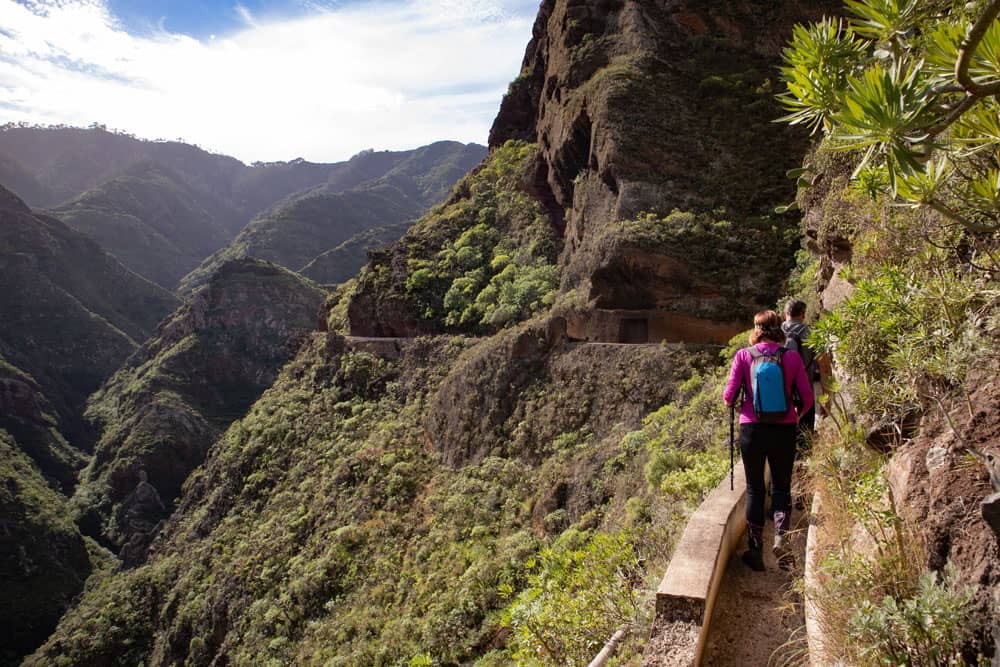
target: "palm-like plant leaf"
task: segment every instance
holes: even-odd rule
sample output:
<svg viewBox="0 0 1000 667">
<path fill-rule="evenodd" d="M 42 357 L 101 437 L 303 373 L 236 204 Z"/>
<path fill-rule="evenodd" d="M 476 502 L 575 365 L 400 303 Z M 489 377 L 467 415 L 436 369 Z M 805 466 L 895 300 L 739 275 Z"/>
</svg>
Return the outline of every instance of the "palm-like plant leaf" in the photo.
<svg viewBox="0 0 1000 667">
<path fill-rule="evenodd" d="M 983 150 L 995 149 L 1000 142 L 1000 108 L 994 98 L 982 102 L 964 115 L 952 128 L 952 138 L 967 148 L 969 153 L 976 152 Z"/>
<path fill-rule="evenodd" d="M 969 201 L 981 210 L 994 211 L 1000 210 L 1000 170 L 990 168 L 986 173 L 972 180 L 968 186 L 966 195 Z"/>
<path fill-rule="evenodd" d="M 851 26 L 858 35 L 876 42 L 886 42 L 902 37 L 913 28 L 916 21 L 921 15 L 919 0 L 846 0 L 845 5 L 856 16 L 851 21 Z"/>
<path fill-rule="evenodd" d="M 930 33 L 925 57 L 928 67 L 928 73 L 934 80 L 935 84 L 955 82 L 955 66 L 963 42 L 971 29 L 971 24 L 965 20 L 953 23 L 942 22 Z M 1000 20 L 995 20 L 988 28 L 983 38 L 972 55 L 969 66 L 969 75 L 978 83 L 984 84 L 1000 79 Z"/>
<path fill-rule="evenodd" d="M 913 148 L 927 137 L 919 131 L 926 125 L 928 105 L 925 86 L 919 78 L 920 64 L 909 66 L 899 63 L 887 68 L 877 63 L 857 77 L 849 77 L 843 99 L 842 109 L 832 116 L 831 146 L 841 150 L 869 149 L 858 169 L 863 168 L 873 156 L 880 155 L 885 159 L 891 190 L 896 193 L 897 172 L 912 173 L 922 169 L 921 155 Z"/>
<path fill-rule="evenodd" d="M 962 42 L 970 27 L 969 22 L 963 21 L 956 23 L 941 22 L 928 36 L 926 49 L 924 54 L 928 77 L 932 77 L 934 85 L 955 82 L 955 64 L 959 56 L 959 50 Z"/>
<path fill-rule="evenodd" d="M 917 205 L 930 203 L 938 199 L 954 172 L 954 166 L 946 159 L 928 160 L 922 171 L 917 171 L 907 174 L 900 175 L 897 182 L 897 193 L 904 201 Z"/>
<path fill-rule="evenodd" d="M 777 96 L 784 108 L 791 113 L 777 120 L 793 124 L 805 124 L 814 132 L 820 127 L 828 128 L 828 118 L 840 107 L 840 93 L 851 65 L 866 48 L 865 42 L 857 39 L 845 22 L 835 18 L 823 20 L 808 27 L 799 25 L 794 28 L 791 45 L 784 50 L 784 59 L 787 65 L 780 69 L 788 91 Z"/>
</svg>

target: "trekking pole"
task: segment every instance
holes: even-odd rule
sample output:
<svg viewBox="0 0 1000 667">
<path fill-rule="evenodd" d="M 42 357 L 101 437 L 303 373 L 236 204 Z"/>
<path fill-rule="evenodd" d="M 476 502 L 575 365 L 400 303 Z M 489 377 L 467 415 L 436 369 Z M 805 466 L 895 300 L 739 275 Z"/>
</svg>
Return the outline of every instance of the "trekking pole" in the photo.
<svg viewBox="0 0 1000 667">
<path fill-rule="evenodd" d="M 734 434 L 735 412 L 735 402 L 730 407 L 730 474 L 731 490 L 734 490 Z"/>
</svg>

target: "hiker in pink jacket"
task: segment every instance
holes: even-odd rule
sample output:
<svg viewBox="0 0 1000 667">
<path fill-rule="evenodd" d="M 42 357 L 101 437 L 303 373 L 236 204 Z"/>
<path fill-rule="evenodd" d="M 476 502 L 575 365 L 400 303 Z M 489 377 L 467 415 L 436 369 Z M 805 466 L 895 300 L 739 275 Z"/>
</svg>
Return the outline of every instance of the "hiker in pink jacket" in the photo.
<svg viewBox="0 0 1000 667">
<path fill-rule="evenodd" d="M 794 565 L 794 558 L 787 547 L 785 536 L 791 524 L 791 480 L 796 448 L 796 426 L 799 416 L 809 411 L 814 401 L 811 385 L 802 360 L 797 352 L 782 348 L 785 336 L 781 328 L 782 321 L 776 312 L 769 310 L 758 313 L 754 319 L 754 328 L 749 337 L 751 348 L 744 348 L 736 353 L 723 397 L 727 406 L 733 407 L 741 394 L 739 445 L 747 482 L 746 514 L 748 533 L 748 548 L 741 559 L 755 571 L 765 570 L 762 554 L 765 513 L 765 463 L 769 464 L 772 480 L 772 508 L 775 531 L 774 552 L 780 567 L 786 569 Z M 786 412 L 771 412 L 762 417 L 761 406 L 755 406 L 751 373 L 754 354 L 780 358 L 780 374 L 783 381 Z"/>
</svg>

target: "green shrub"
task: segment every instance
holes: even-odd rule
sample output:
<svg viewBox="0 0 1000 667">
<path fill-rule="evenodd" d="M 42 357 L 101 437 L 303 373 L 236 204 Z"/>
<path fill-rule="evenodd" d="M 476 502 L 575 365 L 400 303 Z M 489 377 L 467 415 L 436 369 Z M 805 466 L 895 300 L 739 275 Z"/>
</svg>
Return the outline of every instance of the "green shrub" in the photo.
<svg viewBox="0 0 1000 667">
<path fill-rule="evenodd" d="M 852 639 L 850 644 L 856 665 L 906 665 L 916 667 L 941 667 L 949 665 L 966 664 L 962 654 L 965 643 L 973 637 L 976 624 L 972 618 L 973 610 L 971 603 L 974 591 L 971 587 L 959 587 L 954 569 L 948 569 L 940 579 L 937 572 L 926 572 L 920 578 L 917 589 L 911 597 L 901 600 L 888 596 L 879 601 L 864 600 L 852 616 L 847 630 Z M 986 665 L 988 660 L 981 658 L 981 664 Z"/>
<path fill-rule="evenodd" d="M 462 184 L 469 194 L 428 215 L 416 225 L 406 239 L 411 252 L 404 289 L 424 319 L 438 320 L 451 329 L 478 332 L 496 330 L 528 318 L 537 311 L 551 306 L 558 283 L 558 273 L 555 263 L 557 240 L 547 216 L 539 204 L 523 191 L 522 179 L 537 150 L 536 146 L 523 142 L 509 141 L 493 152 L 483 167 L 466 178 Z"/>
<path fill-rule="evenodd" d="M 680 386 L 677 399 L 646 417 L 642 434 L 649 455 L 645 473 L 648 484 L 663 494 L 696 507 L 706 493 L 719 483 L 728 467 L 727 434 L 728 412 L 722 402 L 722 389 L 726 377 L 724 368 L 706 374 L 695 374 Z"/>
<path fill-rule="evenodd" d="M 855 292 L 841 307 L 823 317 L 813 329 L 813 341 L 817 347 L 835 350 L 837 361 L 852 379 L 859 409 L 874 416 L 879 421 L 897 421 L 909 412 L 920 409 L 961 386 L 969 369 L 988 347 L 981 338 L 983 318 L 990 306 L 989 295 L 973 277 L 964 275 L 937 262 L 932 268 L 910 265 L 882 265 L 871 276 L 858 281 Z"/>
<path fill-rule="evenodd" d="M 641 572 L 637 554 L 628 536 L 622 533 L 611 535 L 599 533 L 580 546 L 558 542 L 551 548 L 542 550 L 538 557 L 527 562 L 528 584 L 503 614 L 503 624 L 511 629 L 510 656 L 519 665 L 558 665 L 587 664 L 621 624 L 631 624 L 638 613 L 639 593 L 637 587 Z M 514 591 L 508 587 L 501 591 L 510 596 Z"/>
</svg>

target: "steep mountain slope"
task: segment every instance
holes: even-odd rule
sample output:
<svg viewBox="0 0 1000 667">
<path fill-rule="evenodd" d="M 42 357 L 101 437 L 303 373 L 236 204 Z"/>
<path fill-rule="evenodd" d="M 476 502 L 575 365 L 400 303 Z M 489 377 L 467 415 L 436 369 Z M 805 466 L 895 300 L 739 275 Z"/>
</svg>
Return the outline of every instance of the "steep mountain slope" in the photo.
<svg viewBox="0 0 1000 667">
<path fill-rule="evenodd" d="M 44 186 L 24 167 L 8 156 L 0 154 L 0 183 L 15 194 L 30 206 L 38 207 L 51 200 L 52 196 Z"/>
<path fill-rule="evenodd" d="M 89 432 L 80 418 L 84 400 L 131 354 L 140 342 L 150 335 L 161 318 L 176 308 L 179 302 L 171 294 L 132 273 L 91 241 L 52 218 L 34 214 L 10 192 L 0 188 L 0 281 L 5 286 L 0 301 L 0 356 L 34 380 L 59 417 L 61 431 L 75 446 L 86 446 Z"/>
<path fill-rule="evenodd" d="M 348 306 L 351 334 L 363 336 L 412 336 L 445 331 L 479 333 L 489 332 L 523 319 L 551 304 L 558 281 L 555 264 L 560 244 L 542 206 L 529 195 L 525 183 L 538 149 L 533 145 L 512 141 L 493 151 L 484 163 L 456 186 L 454 196 L 442 206 L 434 209 L 413 226 L 399 243 L 372 255 L 370 264 L 360 275 Z"/>
<path fill-rule="evenodd" d="M 268 260 L 298 271 L 319 255 L 338 246 L 353 236 L 370 228 L 398 224 L 416 218 L 447 193 L 457 180 L 482 159 L 485 150 L 476 144 L 465 145 L 454 142 L 440 142 L 403 154 L 366 154 L 358 157 L 354 168 L 334 174 L 328 184 L 293 196 L 277 204 L 249 224 L 229 245 L 213 255 L 181 282 L 180 291 L 187 292 L 201 284 L 223 262 L 244 257 L 255 257 Z M 392 165 L 374 181 L 353 185 L 357 178 L 373 173 L 377 167 Z"/>
<path fill-rule="evenodd" d="M 239 419 L 276 377 L 278 371 L 293 354 L 304 335 L 317 327 L 325 293 L 300 277 L 274 265 L 256 260 L 241 260 L 224 264 L 204 287 L 163 323 L 154 337 L 147 341 L 107 383 L 91 397 L 86 415 L 103 430 L 74 499 L 86 530 L 118 548 L 129 543 L 126 566 L 140 562 L 157 521 L 166 518 L 189 472 L 201 463 L 210 444 L 232 421 Z M 140 485 L 148 496 L 160 498 L 160 507 L 137 508 L 132 501 Z"/>
<path fill-rule="evenodd" d="M 210 444 L 232 421 L 239 419 L 276 377 L 305 334 L 316 329 L 325 292 L 291 272 L 260 260 L 241 260 L 224 264 L 192 299 L 166 320 L 160 328 L 91 399 L 86 415 L 103 430 L 74 501 L 82 515 L 81 524 L 94 535 L 119 548 L 132 540 L 127 564 L 140 562 L 154 526 L 167 516 L 189 472 L 201 463 Z M 135 508 L 129 502 L 140 483 L 147 492 L 153 489 L 162 501 L 158 512 L 144 512 L 141 522 L 132 521 Z"/>
<path fill-rule="evenodd" d="M 323 284 L 335 284 L 344 282 L 355 276 L 367 262 L 369 252 L 387 246 L 401 238 L 410 226 L 409 221 L 397 224 L 370 228 L 356 234 L 339 245 L 317 256 L 300 270 L 301 275 Z"/>
<path fill-rule="evenodd" d="M 410 151 L 364 151 L 344 162 L 322 165 L 301 160 L 248 165 L 178 142 L 146 141 L 100 129 L 20 127 L 7 124 L 0 131 L 0 182 L 25 191 L 34 205 L 52 206 L 51 214 L 94 239 L 134 271 L 170 290 L 214 251 L 218 251 L 181 286 L 184 294 L 201 284 L 225 261 L 251 256 L 275 261 L 296 271 L 318 256 L 370 227 L 392 225 L 412 220 L 446 195 L 455 182 L 484 157 L 484 147 L 445 141 Z M 354 262 L 350 271 L 329 265 L 325 273 L 352 274 L 358 269 Z M 257 215 L 251 226 L 237 239 L 232 238 Z"/>
<path fill-rule="evenodd" d="M 59 431 L 59 421 L 54 409 L 42 392 L 38 384 L 27 374 L 0 358 L 0 428 L 12 436 L 20 450 L 31 458 L 42 474 L 66 493 L 70 493 L 76 484 L 78 472 L 86 462 L 82 452 L 70 445 Z"/>
<path fill-rule="evenodd" d="M 55 627 L 59 619 L 80 592 L 93 567 L 84 539 L 70 519 L 66 499 L 49 487 L 28 458 L 21 452 L 8 433 L 0 429 L 0 476 L 5 481 L 0 487 L 0 621 L 4 628 L 4 638 L 0 645 L 0 665 L 7 667 L 19 664 L 22 657 L 43 642 Z"/>
<path fill-rule="evenodd" d="M 145 565 L 108 581 L 89 593 L 52 639 L 26 664 L 45 664 L 60 655 L 70 664 L 102 664 L 111 659 L 152 664 L 230 662 L 398 664 L 425 653 L 448 663 L 463 663 L 502 645 L 500 584 L 523 585 L 522 561 L 573 524 L 580 540 L 607 515 L 622 517 L 627 498 L 645 493 L 642 448 L 619 449 L 621 435 L 653 407 L 669 400 L 693 364 L 707 359 L 696 351 L 655 346 L 630 350 L 571 346 L 536 325 L 478 344 L 463 338 L 418 339 L 406 345 L 399 360 L 387 360 L 353 349 L 337 334 L 316 335 L 250 412 L 213 446 L 205 465 L 193 474 L 177 511 Z M 436 422 L 454 392 L 466 392 L 469 385 L 485 390 L 469 394 L 471 408 L 452 422 L 453 444 L 429 439 L 422 423 L 428 403 L 436 404 L 426 418 Z M 514 382 L 521 399 L 515 412 L 507 412 L 513 394 L 506 383 L 492 382 L 495 371 Z M 492 414 L 491 443 L 482 441 L 478 421 L 484 411 Z M 440 465 L 441 453 L 461 467 Z M 469 457 L 465 440 L 481 449 Z"/>
<path fill-rule="evenodd" d="M 132 270 L 167 289 L 173 289 L 181 278 L 232 237 L 221 221 L 226 217 L 225 206 L 188 186 L 176 173 L 155 163 L 144 162 L 132 165 L 122 174 L 48 212 L 72 228 L 95 240 Z"/>
</svg>

